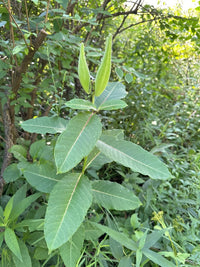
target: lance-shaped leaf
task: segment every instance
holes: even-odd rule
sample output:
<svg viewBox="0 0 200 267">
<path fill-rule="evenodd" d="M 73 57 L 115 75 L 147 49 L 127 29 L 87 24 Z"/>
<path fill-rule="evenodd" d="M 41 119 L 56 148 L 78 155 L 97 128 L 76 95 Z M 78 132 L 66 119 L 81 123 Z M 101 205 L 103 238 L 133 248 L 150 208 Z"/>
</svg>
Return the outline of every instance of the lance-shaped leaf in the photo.
<svg viewBox="0 0 200 267">
<path fill-rule="evenodd" d="M 84 48 L 84 44 L 82 43 L 81 42 L 80 51 L 78 66 L 78 73 L 80 82 L 84 90 L 89 94 L 90 92 L 90 75 L 88 67 L 85 56 Z"/>
<path fill-rule="evenodd" d="M 135 196 L 133 192 L 119 184 L 113 182 L 105 181 L 96 181 L 92 183 L 92 184 L 94 199 L 95 197 L 96 202 L 103 206 L 103 207 L 107 209 L 124 210 L 133 210 L 137 208 L 141 205 L 141 203 L 137 196 Z"/>
<path fill-rule="evenodd" d="M 143 249 L 142 251 L 145 256 L 153 262 L 157 264 L 162 267 L 175 267 L 176 265 L 166 259 L 159 254 L 151 250 L 147 249 Z"/>
<path fill-rule="evenodd" d="M 111 62 L 112 44 L 112 36 L 111 34 L 107 37 L 106 42 L 106 46 L 104 56 L 100 66 L 97 72 L 96 78 L 95 81 L 95 96 L 100 96 L 105 89 L 108 83 L 110 77 L 111 67 Z"/>
<path fill-rule="evenodd" d="M 38 190 L 42 192 L 49 193 L 58 181 L 59 180 L 60 180 L 62 176 L 60 175 L 56 175 L 56 169 L 52 167 L 53 166 L 47 163 L 43 164 L 39 164 L 35 163 L 32 164 L 28 163 L 30 164 L 26 164 L 24 169 L 23 170 L 24 177 L 25 177 L 29 184 L 30 184 Z"/>
<path fill-rule="evenodd" d="M 22 257 L 22 263 L 14 254 L 13 256 L 13 260 L 15 264 L 15 266 L 20 267 L 32 267 L 32 264 L 28 249 L 24 242 L 20 239 L 18 241 Z"/>
<path fill-rule="evenodd" d="M 12 229 L 8 228 L 6 228 L 4 238 L 5 236 L 5 241 L 8 247 L 20 261 L 22 261 L 22 257 L 20 249 L 17 238 L 14 231 Z"/>
<path fill-rule="evenodd" d="M 64 131 L 68 122 L 65 119 L 57 117 L 40 117 L 38 118 L 32 119 L 25 121 L 21 123 L 21 127 L 26 131 L 28 132 L 41 134 L 52 133 L 50 134 L 60 133 Z"/>
<path fill-rule="evenodd" d="M 86 177 L 79 173 L 70 173 L 63 178 L 60 182 L 56 184 L 50 194 L 45 220 L 44 230 L 46 242 L 48 247 L 50 251 L 59 247 L 68 241 L 77 230 L 80 226 L 83 221 L 89 207 L 90 207 L 92 200 L 92 196 L 91 187 L 89 181 Z"/>
<path fill-rule="evenodd" d="M 104 91 L 100 96 L 95 98 L 95 104 L 98 109 L 101 109 L 101 106 L 104 105 L 105 102 L 113 100 L 118 100 L 124 98 L 127 94 L 125 87 L 122 83 L 118 82 L 112 82 L 114 83 L 109 83 L 105 90 Z"/>
<path fill-rule="evenodd" d="M 85 236 L 85 234 L 83 224 L 82 224 L 72 237 L 71 237 L 69 241 L 64 244 L 64 245 L 60 247 L 60 254 L 64 263 L 66 266 L 67 267 L 72 267 L 76 266 L 78 260 L 80 256 Z"/>
<path fill-rule="evenodd" d="M 137 246 L 136 242 L 123 233 L 119 232 L 108 227 L 97 223 L 91 222 L 91 224 L 92 224 L 107 234 L 122 245 L 130 249 L 131 250 L 135 251 L 137 250 Z"/>
<path fill-rule="evenodd" d="M 116 140 L 109 136 L 103 136 L 96 144 L 100 151 L 110 158 L 114 161 L 119 163 L 127 167 L 131 168 L 131 169 L 144 175 L 147 175 L 154 179 L 162 179 L 160 180 L 168 179 L 171 175 L 168 170 L 166 165 L 160 161 L 157 157 L 146 151 L 139 146 L 128 141 L 120 140 Z"/>
<path fill-rule="evenodd" d="M 121 100 L 110 100 L 108 101 L 107 101 L 100 106 L 99 109 L 100 110 L 115 110 L 125 108 L 127 106 L 126 102 L 125 102 Z"/>
<path fill-rule="evenodd" d="M 58 173 L 62 173 L 68 171 L 74 167 L 86 156 L 91 152 L 100 136 L 102 131 L 102 126 L 99 118 L 97 115 L 88 113 L 79 114 L 69 121 L 66 129 L 59 137 L 56 143 L 55 150 L 55 160 L 57 168 Z"/>
<path fill-rule="evenodd" d="M 90 101 L 82 99 L 73 99 L 71 100 L 66 102 L 65 105 L 70 108 L 75 109 L 84 110 L 88 110 L 93 109 L 91 110 L 96 110 L 96 109 L 95 105 L 90 102 Z"/>
</svg>

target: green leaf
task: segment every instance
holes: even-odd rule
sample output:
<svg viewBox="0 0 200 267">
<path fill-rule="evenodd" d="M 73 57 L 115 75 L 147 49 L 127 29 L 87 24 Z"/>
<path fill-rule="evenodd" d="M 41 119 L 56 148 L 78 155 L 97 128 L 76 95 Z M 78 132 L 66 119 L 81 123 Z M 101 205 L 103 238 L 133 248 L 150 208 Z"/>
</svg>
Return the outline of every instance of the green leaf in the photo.
<svg viewBox="0 0 200 267">
<path fill-rule="evenodd" d="M 28 208 L 31 204 L 33 202 L 42 195 L 40 194 L 42 193 L 36 193 L 24 199 L 17 204 L 16 204 L 14 209 L 12 211 L 10 215 L 10 220 L 14 220 L 18 217 L 24 212 L 26 208 Z"/>
<path fill-rule="evenodd" d="M 62 246 L 60 248 L 60 254 L 63 261 L 66 267 L 72 267 L 76 266 L 78 260 L 80 256 L 82 247 L 83 247 L 84 237 L 85 237 L 84 228 L 82 224 L 79 228 L 70 239 L 69 241 Z"/>
<path fill-rule="evenodd" d="M 107 101 L 113 100 L 117 100 L 121 99 L 125 97 L 127 93 L 125 90 L 125 86 L 119 82 L 112 82 L 114 83 L 109 83 L 105 90 L 104 91 L 100 96 L 95 98 L 95 104 L 98 109 L 100 109 L 103 104 Z"/>
<path fill-rule="evenodd" d="M 24 228 L 24 227 L 29 229 L 30 233 L 31 232 L 38 230 L 36 231 L 42 231 L 44 227 L 43 228 L 44 224 L 44 219 L 26 219 L 28 220 L 24 220 L 19 223 L 15 225 L 15 229 L 20 229 Z"/>
<path fill-rule="evenodd" d="M 13 145 L 10 150 L 11 153 L 13 153 L 14 157 L 20 161 L 27 161 L 26 157 L 27 153 L 27 152 L 26 148 L 21 145 Z"/>
<path fill-rule="evenodd" d="M 123 78 L 123 72 L 120 68 L 116 68 L 115 71 L 116 73 L 120 80 L 121 79 Z"/>
<path fill-rule="evenodd" d="M 113 110 L 125 108 L 127 106 L 126 102 L 125 102 L 121 100 L 111 100 L 104 102 L 99 108 L 99 110 Z"/>
<path fill-rule="evenodd" d="M 32 163 L 34 164 L 27 164 L 23 171 L 24 176 L 28 182 L 29 183 L 38 190 L 42 192 L 49 193 L 55 185 L 61 178 L 62 176 L 56 174 L 56 169 L 52 167 L 53 166 L 47 163 L 43 164 Z"/>
<path fill-rule="evenodd" d="M 147 234 L 146 240 L 144 246 L 145 249 L 147 249 L 153 246 L 154 246 L 154 243 L 155 245 L 157 241 L 161 238 L 164 233 L 165 233 L 166 229 L 163 229 L 158 231 L 156 230 L 152 233 L 148 235 Z"/>
<path fill-rule="evenodd" d="M 114 230 L 106 226 L 99 224 L 95 223 L 91 223 L 94 225 L 104 232 L 105 233 L 106 233 L 115 240 L 119 242 L 122 245 L 126 247 L 131 250 L 135 251 L 137 250 L 137 246 L 136 242 L 135 242 L 124 234 Z"/>
<path fill-rule="evenodd" d="M 131 225 L 133 228 L 133 229 L 137 229 L 140 225 L 139 219 L 138 218 L 138 214 L 136 213 L 134 214 L 132 214 L 131 217 L 130 221 Z"/>
<path fill-rule="evenodd" d="M 14 198 L 13 196 L 12 198 L 10 198 L 4 210 L 4 214 L 3 212 L 4 218 L 4 222 L 7 223 L 10 216 L 11 212 L 13 208 L 13 204 Z"/>
<path fill-rule="evenodd" d="M 36 247 L 35 251 L 34 252 L 34 258 L 38 260 L 44 260 L 48 258 L 48 249 L 46 248 L 40 247 Z"/>
<path fill-rule="evenodd" d="M 22 262 L 22 256 L 20 250 L 20 249 L 17 238 L 14 231 L 11 229 L 7 227 L 5 230 L 4 237 L 5 237 L 5 241 L 9 249 L 15 254 L 18 259 Z"/>
<path fill-rule="evenodd" d="M 45 223 L 44 230 L 46 242 L 48 247 L 50 251 L 55 249 L 59 247 L 68 241 L 77 230 L 83 221 L 89 207 L 90 207 L 92 200 L 92 195 L 90 183 L 86 177 L 79 173 L 70 173 L 63 178 L 60 182 L 56 184 L 50 194 L 49 201 L 45 218 Z"/>
<path fill-rule="evenodd" d="M 133 80 L 133 76 L 129 73 L 125 75 L 125 79 L 127 83 L 131 83 Z"/>
<path fill-rule="evenodd" d="M 143 254 L 141 250 L 142 249 L 138 249 L 136 252 L 136 267 L 140 267 L 141 265 L 142 258 Z"/>
<path fill-rule="evenodd" d="M 118 140 L 124 140 L 124 130 L 120 129 L 113 129 L 111 130 L 104 130 L 102 134 L 102 136 L 112 136 L 112 138 L 114 138 Z"/>
<path fill-rule="evenodd" d="M 82 99 L 73 99 L 65 103 L 66 106 L 73 109 L 88 110 L 93 109 L 91 110 L 96 110 L 96 109 L 95 105 L 90 102 L 90 101 Z"/>
<path fill-rule="evenodd" d="M 11 216 L 13 210 L 15 210 L 15 207 L 25 198 L 26 192 L 27 187 L 26 184 L 24 185 L 11 197 L 6 206 L 4 212 L 4 221 L 7 223 L 9 220 Z"/>
<path fill-rule="evenodd" d="M 81 42 L 80 51 L 78 66 L 78 74 L 80 82 L 82 86 L 86 93 L 90 94 L 90 74 L 86 60 L 85 55 L 84 48 L 84 44 L 82 43 Z"/>
<path fill-rule="evenodd" d="M 48 117 L 44 116 L 46 117 L 41 117 L 33 119 L 28 120 L 21 123 L 21 126 L 25 131 L 33 133 L 43 134 L 50 133 L 52 134 L 59 133 L 63 132 L 66 128 L 68 121 L 62 118 L 56 117 Z"/>
<path fill-rule="evenodd" d="M 90 168 L 90 167 L 96 170 L 99 170 L 104 164 L 112 162 L 112 160 L 108 158 L 102 153 L 101 153 L 97 147 L 95 147 L 89 155 L 88 154 L 86 168 Z M 124 131 L 120 129 L 111 129 L 113 130 L 109 130 L 103 131 L 103 136 L 106 135 L 112 136 L 114 138 L 118 140 L 123 140 L 124 138 Z"/>
<path fill-rule="evenodd" d="M 114 182 L 104 181 L 96 181 L 92 183 L 92 187 L 93 195 L 98 204 L 102 205 L 105 208 L 109 210 L 109 209 L 122 210 L 132 210 L 138 208 L 141 204 L 140 200 L 135 196 L 133 192 L 119 184 Z"/>
<path fill-rule="evenodd" d="M 22 261 L 20 261 L 14 254 L 13 256 L 13 260 L 16 266 L 17 267 L 32 267 L 32 264 L 28 249 L 24 242 L 20 239 L 19 238 L 18 242 L 21 253 L 22 259 Z"/>
<path fill-rule="evenodd" d="M 110 77 L 111 67 L 111 63 L 112 45 L 112 36 L 110 33 L 109 35 L 106 39 L 106 44 L 104 56 L 102 60 L 101 64 L 97 72 L 97 73 L 95 81 L 95 96 L 99 96 L 102 94 L 106 87 L 108 83 Z"/>
<path fill-rule="evenodd" d="M 175 265 L 171 262 L 170 262 L 163 257 L 157 253 L 151 250 L 147 249 L 143 249 L 142 251 L 145 256 L 152 261 L 162 267 L 176 267 L 176 265 Z"/>
<path fill-rule="evenodd" d="M 131 258 L 127 256 L 126 256 L 122 258 L 119 263 L 118 267 L 129 267 L 133 266 L 132 263 Z"/>
<path fill-rule="evenodd" d="M 124 253 L 123 252 L 123 248 L 121 244 L 115 240 L 113 238 L 109 237 L 110 251 L 111 249 L 112 254 L 115 258 L 119 260 L 120 259 L 122 258 Z M 108 214 L 107 213 L 107 219 L 109 228 L 111 228 L 115 230 L 118 230 L 118 228 L 116 224 L 116 222 L 114 223 L 113 219 L 112 221 Z"/>
<path fill-rule="evenodd" d="M 99 149 L 95 147 L 92 151 L 88 156 L 87 159 L 86 168 L 90 168 L 90 167 L 96 170 L 99 170 L 104 164 L 112 162 L 113 161 L 106 157 L 105 156 L 105 155 L 101 153 Z"/>
<path fill-rule="evenodd" d="M 168 170 L 166 165 L 160 161 L 157 157 L 146 151 L 139 146 L 128 141 L 120 140 L 116 140 L 109 136 L 105 136 L 98 140 L 96 145 L 99 149 L 104 154 L 111 159 L 125 166 L 130 168 L 134 171 L 147 175 L 154 179 L 159 179 L 163 180 L 167 179 L 171 176 Z"/>
<path fill-rule="evenodd" d="M 16 163 L 12 163 L 14 164 L 9 165 L 5 170 L 3 174 L 3 177 L 6 183 L 9 183 L 17 180 L 20 176 L 20 170 L 18 168 Z"/>
<path fill-rule="evenodd" d="M 25 45 L 18 45 L 14 47 L 12 51 L 13 56 L 14 55 L 22 51 L 24 51 L 25 47 Z"/>
<path fill-rule="evenodd" d="M 101 230 L 95 225 L 91 222 L 90 221 L 86 221 L 84 224 L 85 230 L 85 239 L 87 240 L 96 241 L 100 236 L 104 234 L 104 231 Z"/>
<path fill-rule="evenodd" d="M 55 160 L 58 172 L 61 173 L 66 172 L 73 168 L 86 156 L 91 152 L 100 136 L 102 131 L 102 126 L 99 118 L 97 115 L 88 113 L 81 113 L 76 116 L 70 120 L 65 131 L 60 135 L 56 143 L 55 150 Z"/>
</svg>

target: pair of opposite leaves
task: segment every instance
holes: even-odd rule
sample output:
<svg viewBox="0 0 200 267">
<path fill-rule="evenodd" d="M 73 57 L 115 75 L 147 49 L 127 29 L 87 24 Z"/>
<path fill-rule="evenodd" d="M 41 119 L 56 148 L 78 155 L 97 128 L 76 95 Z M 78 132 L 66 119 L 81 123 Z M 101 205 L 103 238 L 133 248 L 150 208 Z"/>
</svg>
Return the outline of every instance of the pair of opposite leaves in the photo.
<svg viewBox="0 0 200 267">
<path fill-rule="evenodd" d="M 110 77 L 111 67 L 111 63 L 112 43 L 112 36 L 110 33 L 106 40 L 106 44 L 104 56 L 100 66 L 97 72 L 96 78 L 95 81 L 95 96 L 100 96 L 105 89 L 108 83 Z M 84 90 L 89 94 L 91 89 L 90 86 L 90 74 L 86 60 L 85 55 L 84 48 L 84 44 L 82 43 L 81 42 L 79 59 L 78 66 L 78 73 L 80 82 Z"/>
</svg>

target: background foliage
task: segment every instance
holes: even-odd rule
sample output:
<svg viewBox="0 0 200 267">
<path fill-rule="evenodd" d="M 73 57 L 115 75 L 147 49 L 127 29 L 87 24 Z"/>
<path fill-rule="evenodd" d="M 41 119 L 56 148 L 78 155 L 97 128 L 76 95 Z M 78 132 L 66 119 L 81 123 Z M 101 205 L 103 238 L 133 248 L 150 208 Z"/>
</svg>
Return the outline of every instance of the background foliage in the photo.
<svg viewBox="0 0 200 267">
<path fill-rule="evenodd" d="M 200 6 L 186 14 L 180 8 L 172 9 L 159 9 L 149 5 L 143 5 L 141 0 L 130 2 L 122 0 L 86 1 L 65 0 L 47 1 L 9 1 L 0 1 L 0 96 L 1 100 L 0 115 L 0 134 L 1 196 L 0 221 L 1 266 L 168 266 L 200 266 L 200 220 L 199 145 L 199 15 Z M 84 41 L 87 60 L 92 80 L 94 79 L 104 51 L 105 40 L 111 32 L 113 36 L 113 44 L 111 82 L 119 81 L 124 84 L 128 93 L 125 99 L 128 106 L 123 109 L 110 111 L 104 110 L 99 113 L 104 130 L 124 129 L 125 139 L 141 146 L 161 159 L 169 168 L 173 178 L 164 181 L 149 178 L 117 163 L 100 161 L 94 163 L 87 173 L 90 180 L 95 181 L 94 186 L 98 187 L 98 180 L 104 180 L 106 188 L 110 182 L 115 182 L 134 193 L 142 204 L 133 210 L 116 210 L 98 203 L 93 203 L 87 214 L 84 223 L 73 235 L 70 242 L 49 253 L 44 236 L 44 218 L 48 201 L 53 205 L 56 198 L 49 194 L 54 186 L 54 178 L 63 180 L 62 174 L 57 175 L 53 167 L 53 151 L 58 135 L 65 129 L 67 120 L 77 115 L 77 111 L 71 108 L 66 108 L 65 103 L 73 98 L 81 98 L 89 100 L 82 87 L 78 78 L 78 60 L 80 43 Z M 55 123 L 56 131 L 37 133 L 23 130 L 20 123 L 30 119 L 48 115 L 50 125 L 58 115 L 61 121 Z M 40 170 L 45 162 L 44 174 L 52 178 L 52 183 L 40 183 L 27 172 L 29 164 L 33 164 L 33 170 Z"/>
</svg>

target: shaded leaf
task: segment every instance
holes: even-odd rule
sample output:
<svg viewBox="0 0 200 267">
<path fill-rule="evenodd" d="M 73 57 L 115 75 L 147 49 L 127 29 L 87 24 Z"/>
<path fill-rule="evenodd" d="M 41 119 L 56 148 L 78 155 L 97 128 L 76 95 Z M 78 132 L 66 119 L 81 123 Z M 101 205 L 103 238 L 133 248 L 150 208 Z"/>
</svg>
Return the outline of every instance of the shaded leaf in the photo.
<svg viewBox="0 0 200 267">
<path fill-rule="evenodd" d="M 96 110 L 96 109 L 95 105 L 90 102 L 90 101 L 82 99 L 73 99 L 65 103 L 65 106 L 69 107 L 73 109 L 88 110 L 93 109 L 91 110 Z"/>
<path fill-rule="evenodd" d="M 18 259 L 22 262 L 22 257 L 20 249 L 17 238 L 14 231 L 11 229 L 7 227 L 5 230 L 4 237 L 5 237 L 5 241 L 8 247 Z"/>
<path fill-rule="evenodd" d="M 31 164 L 31 163 L 27 165 L 26 166 L 23 170 L 24 177 L 25 177 L 28 182 L 29 183 L 38 190 L 42 192 L 49 193 L 55 185 L 61 178 L 62 176 L 56 174 L 56 169 L 51 165 L 47 163 L 43 164 L 39 164 L 35 163 Z"/>
<path fill-rule="evenodd" d="M 124 210 L 132 210 L 138 208 L 141 204 L 140 200 L 135 196 L 133 192 L 119 184 L 114 182 L 104 181 L 96 181 L 92 183 L 92 189 L 95 200 L 96 199 L 97 203 L 101 205 L 105 208 L 107 209 Z"/>
<path fill-rule="evenodd" d="M 116 140 L 109 136 L 103 136 L 97 143 L 96 145 L 102 153 L 103 153 L 112 160 L 132 169 L 132 170 L 143 174 L 143 175 L 147 175 L 154 179 L 160 179 L 162 180 L 167 179 L 171 176 L 168 170 L 166 165 L 160 161 L 157 157 L 146 151 L 139 146 L 128 141 L 120 140 Z"/>
<path fill-rule="evenodd" d="M 12 163 L 14 164 L 9 165 L 5 170 L 3 174 L 3 179 L 4 177 L 5 182 L 9 183 L 10 182 L 16 181 L 20 176 L 20 170 L 18 168 L 16 163 Z"/>
<path fill-rule="evenodd" d="M 133 80 L 133 76 L 129 73 L 128 72 L 125 76 L 125 79 L 127 83 L 131 83 Z"/>
<path fill-rule="evenodd" d="M 99 110 L 113 110 L 125 108 L 127 106 L 126 102 L 125 102 L 121 100 L 111 100 L 104 102 L 99 108 Z"/>
<path fill-rule="evenodd" d="M 32 267 L 32 264 L 28 249 L 24 242 L 20 239 L 18 241 L 22 257 L 22 261 L 19 260 L 14 254 L 13 259 L 13 260 L 16 266 L 17 267 Z"/>
<path fill-rule="evenodd" d="M 61 247 L 60 248 L 60 254 L 64 263 L 66 267 L 72 267 L 76 266 L 76 264 L 80 256 L 82 247 L 83 245 L 85 235 L 83 226 L 82 224 L 79 228 L 70 239 L 70 240 Z"/>
<path fill-rule="evenodd" d="M 11 153 L 13 153 L 14 157 L 20 161 L 27 161 L 26 157 L 27 153 L 27 149 L 21 145 L 13 145 L 10 150 Z"/>
<path fill-rule="evenodd" d="M 147 249 L 142 249 L 143 254 L 149 259 L 155 263 L 162 267 L 175 267 L 176 265 L 171 262 L 170 262 L 159 254 L 151 250 Z"/>
<path fill-rule="evenodd" d="M 14 220 L 24 212 L 26 208 L 28 208 L 31 204 L 33 202 L 42 195 L 40 194 L 42 193 L 36 193 L 32 195 L 31 195 L 28 197 L 22 200 L 18 203 L 16 204 L 14 208 L 11 212 L 10 216 L 10 220 Z"/>
<path fill-rule="evenodd" d="M 43 134 L 50 133 L 52 134 L 59 133 L 63 132 L 66 128 L 68 121 L 62 118 L 56 117 L 48 117 L 44 116 L 46 117 L 41 117 L 33 119 L 28 120 L 21 123 L 21 126 L 25 131 L 33 133 Z"/>
<path fill-rule="evenodd" d="M 117 100 L 121 99 L 125 97 L 127 93 L 125 90 L 125 86 L 122 83 L 118 82 L 112 82 L 111 84 L 110 82 L 104 91 L 100 96 L 95 98 L 95 104 L 98 109 L 107 101 L 113 100 Z"/>
<path fill-rule="evenodd" d="M 122 245 L 130 249 L 131 250 L 136 251 L 137 249 L 137 244 L 133 240 L 128 237 L 123 233 L 116 231 L 106 226 L 99 224 L 95 223 L 91 223 L 94 225 L 104 232 L 105 233 L 106 233 L 115 240 L 119 242 Z"/>
</svg>

